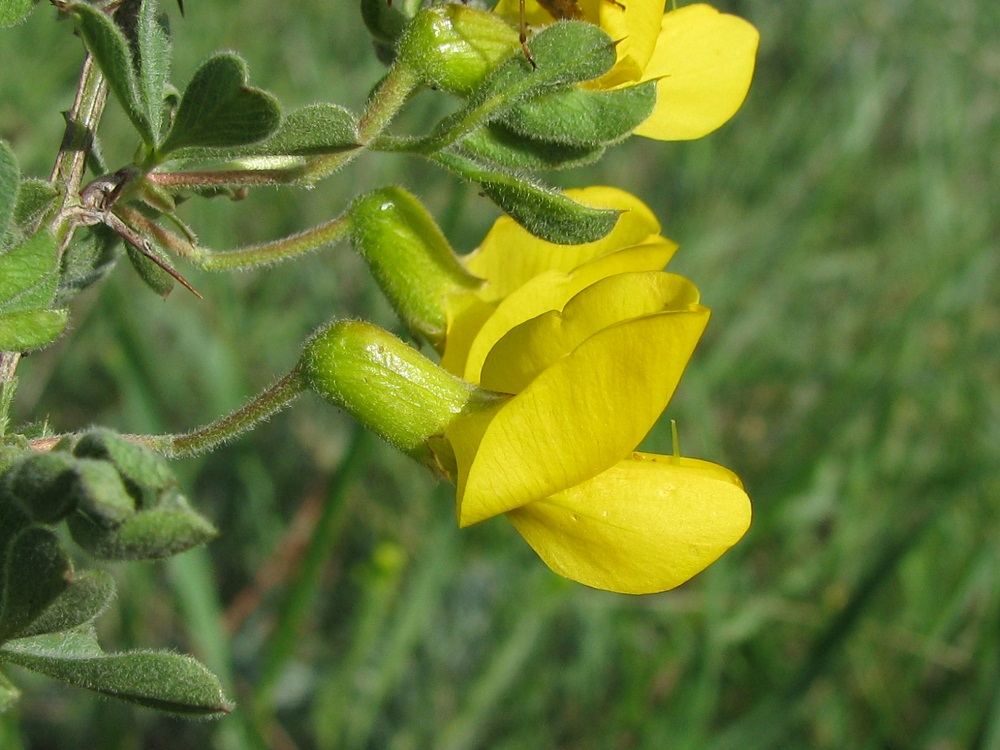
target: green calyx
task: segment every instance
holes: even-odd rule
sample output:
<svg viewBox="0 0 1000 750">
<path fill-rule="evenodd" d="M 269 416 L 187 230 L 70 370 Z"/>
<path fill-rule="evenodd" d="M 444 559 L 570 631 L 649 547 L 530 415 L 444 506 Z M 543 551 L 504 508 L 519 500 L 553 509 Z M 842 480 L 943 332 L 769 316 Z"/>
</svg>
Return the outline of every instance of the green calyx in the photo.
<svg viewBox="0 0 1000 750">
<path fill-rule="evenodd" d="M 510 56 L 518 46 L 518 33 L 496 15 L 457 4 L 443 4 L 429 7 L 419 12 L 408 25 L 399 43 L 397 51 L 399 61 L 417 73 L 425 84 L 462 96 L 470 94 L 502 60 Z"/>
<path fill-rule="evenodd" d="M 321 329 L 305 344 L 299 364 L 299 370 L 304 384 L 327 401 L 346 410 L 363 425 L 412 458 L 446 475 L 453 475 L 453 459 L 448 449 L 442 449 L 441 439 L 447 426 L 460 414 L 479 409 L 497 400 L 498 395 L 478 388 L 447 372 L 409 345 L 381 328 L 362 321 L 338 321 Z"/>
<path fill-rule="evenodd" d="M 446 324 L 446 301 L 450 295 L 476 289 L 482 282 L 465 269 L 430 214 L 414 196 L 401 188 L 387 187 L 361 196 L 351 205 L 350 218 L 353 244 L 368 264 L 377 282 L 401 318 L 414 334 L 439 347 L 444 340 Z"/>
</svg>

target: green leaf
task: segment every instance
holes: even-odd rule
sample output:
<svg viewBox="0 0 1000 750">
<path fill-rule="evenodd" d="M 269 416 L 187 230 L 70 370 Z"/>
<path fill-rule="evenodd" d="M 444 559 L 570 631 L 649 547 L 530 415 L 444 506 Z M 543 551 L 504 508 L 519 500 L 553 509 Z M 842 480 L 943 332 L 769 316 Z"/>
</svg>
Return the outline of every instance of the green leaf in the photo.
<svg viewBox="0 0 1000 750">
<path fill-rule="evenodd" d="M 105 654 L 98 644 L 92 627 L 85 626 L 65 634 L 39 636 L 11 641 L 0 647 L 0 661 L 12 663 L 77 687 L 82 687 L 102 694 L 162 711 L 188 715 L 210 715 L 230 712 L 233 706 L 226 698 L 218 679 L 202 665 L 191 657 L 165 652 L 138 651 Z"/>
<path fill-rule="evenodd" d="M 22 531 L 30 526 L 32 522 L 30 516 L 13 498 L 8 492 L 2 481 L 0 481 L 0 581 L 2 581 L 7 549 L 12 540 Z"/>
<path fill-rule="evenodd" d="M 431 144 L 451 144 L 490 122 L 502 118 L 507 111 L 526 100 L 600 76 L 614 64 L 616 57 L 612 41 L 602 30 L 590 24 L 566 21 L 554 24 L 546 28 L 532 40 L 532 52 L 538 69 L 532 67 L 520 52 L 512 55 L 485 79 L 482 86 L 472 93 L 466 106 L 457 112 L 439 121 L 431 135 L 424 140 Z"/>
<path fill-rule="evenodd" d="M 607 235 L 614 227 L 621 212 L 587 207 L 550 188 L 542 186 L 514 173 L 484 167 L 454 152 L 436 154 L 434 160 L 465 178 L 479 183 L 485 193 L 503 210 L 532 234 L 542 239 L 559 244 L 579 244 L 595 241 Z"/>
<path fill-rule="evenodd" d="M 178 487 L 179 483 L 166 460 L 145 446 L 128 440 L 112 430 L 105 428 L 94 428 L 79 437 L 73 446 L 72 453 L 77 457 L 106 461 L 116 469 L 129 491 L 137 499 L 139 509 L 155 506 L 160 492 Z"/>
<path fill-rule="evenodd" d="M 327 103 L 316 103 L 299 109 L 289 114 L 275 133 L 262 143 L 251 146 L 249 153 L 256 155 L 275 155 L 308 156 L 346 151 L 358 148 L 359 140 L 356 116 L 344 107 Z"/>
<path fill-rule="evenodd" d="M 0 313 L 0 351 L 8 351 L 23 352 L 41 348 L 55 341 L 68 323 L 68 314 L 67 310 L 45 309 L 38 309 L 11 313 Z"/>
<path fill-rule="evenodd" d="M 20 183 L 13 218 L 15 223 L 19 228 L 27 229 L 35 225 L 55 203 L 60 193 L 55 186 L 47 181 L 35 178 L 25 178 Z"/>
<path fill-rule="evenodd" d="M 37 618 L 67 587 L 72 579 L 72 565 L 54 533 L 40 526 L 31 526 L 17 535 L 7 547 L 4 570 L 2 609 L 0 609 L 0 643 L 17 635 Z"/>
<path fill-rule="evenodd" d="M 505 114 L 503 120 L 504 124 L 517 134 L 572 145 L 589 146 L 614 143 L 626 137 L 650 115 L 656 102 L 655 82 L 609 91 L 592 91 L 575 87 L 551 92 L 522 103 Z"/>
<path fill-rule="evenodd" d="M 25 21 L 38 0 L 0 0 L 0 28 L 10 27 Z"/>
<path fill-rule="evenodd" d="M 525 137 L 497 124 L 474 131 L 461 141 L 461 150 L 480 163 L 490 163 L 502 168 L 531 171 L 559 169 L 579 166 L 592 163 L 600 158 L 606 150 L 604 145 L 592 146 L 570 145 Z"/>
<path fill-rule="evenodd" d="M 17 202 L 20 174 L 15 156 L 4 140 L 0 140 L 0 249 L 4 247 L 8 232 L 9 225 Z"/>
<path fill-rule="evenodd" d="M 57 299 L 61 301 L 72 298 L 75 294 L 107 276 L 117 263 L 121 238 L 106 226 L 100 224 L 75 233 L 73 239 L 64 252 L 62 260 L 62 272 Z"/>
<path fill-rule="evenodd" d="M 36 523 L 55 524 L 77 509 L 77 493 L 72 490 L 76 480 L 77 460 L 65 451 L 30 452 L 7 472 L 4 478 L 4 491 L 18 502 Z"/>
<path fill-rule="evenodd" d="M 18 633 L 18 637 L 27 637 L 68 630 L 91 622 L 104 612 L 116 596 L 114 580 L 108 572 L 95 570 L 78 575 L 62 593 L 28 626 Z"/>
<path fill-rule="evenodd" d="M 128 41 L 124 34 L 107 14 L 84 3 L 77 2 L 67 5 L 68 11 L 76 18 L 78 27 L 87 47 L 107 79 L 110 88 L 147 145 L 155 147 L 155 134 L 139 92 L 138 84 Z"/>
<path fill-rule="evenodd" d="M 126 254 L 130 262 L 142 281 L 153 291 L 163 298 L 167 298 L 174 288 L 175 280 L 163 267 L 129 243 L 125 243 Z M 149 253 L 156 254 L 154 250 L 147 246 Z"/>
<path fill-rule="evenodd" d="M 235 148 L 183 148 L 171 156 L 182 158 L 225 158 L 289 156 L 308 156 L 348 151 L 360 147 L 356 116 L 344 107 L 327 103 L 316 103 L 296 110 L 285 116 L 276 132 L 263 141 Z"/>
<path fill-rule="evenodd" d="M 546 91 L 597 78 L 609 70 L 616 62 L 616 52 L 611 38 L 597 26 L 585 22 L 566 21 L 549 25 L 532 39 L 531 50 L 537 68 L 533 68 L 521 53 L 516 53 L 493 72 L 470 98 L 479 102 L 495 97 L 501 97 L 513 103 Z"/>
<path fill-rule="evenodd" d="M 168 74 L 170 63 L 170 48 L 167 16 L 158 13 L 156 0 L 120 0 L 113 15 L 114 22 L 122 31 L 129 43 L 136 80 L 136 88 L 139 102 L 156 138 L 160 137 L 161 133 Z"/>
<path fill-rule="evenodd" d="M 16 703 L 20 696 L 20 692 L 14 684 L 9 679 L 4 672 L 0 669 L 0 714 L 2 714 L 8 709 Z"/>
<path fill-rule="evenodd" d="M 158 559 L 171 556 L 208 542 L 219 533 L 210 522 L 191 508 L 184 497 L 177 490 L 167 492 L 157 507 L 138 512 L 116 528 L 109 529 L 82 514 L 71 515 L 67 521 L 70 532 L 76 542 L 91 554 L 101 559 L 128 560 Z"/>
<path fill-rule="evenodd" d="M 162 146 L 161 154 L 191 146 L 226 148 L 263 140 L 278 128 L 281 115 L 277 100 L 265 91 L 247 86 L 247 67 L 242 59 L 231 53 L 222 53 L 209 58 L 195 73 L 183 95 L 173 125 Z"/>
<path fill-rule="evenodd" d="M 0 255 L 0 313 L 27 310 L 47 306 L 53 300 L 58 282 L 57 266 L 58 262 L 55 238 L 48 229 L 42 229 L 20 244 Z"/>
<path fill-rule="evenodd" d="M 113 530 L 122 526 L 127 520 L 136 514 L 136 500 L 129 491 L 115 467 L 106 461 L 83 458 L 76 458 L 66 485 L 66 491 L 73 501 L 76 510 L 102 529 Z"/>
<path fill-rule="evenodd" d="M 156 0 L 143 0 L 140 7 L 136 30 L 137 61 L 139 93 L 154 134 L 160 136 L 164 103 L 164 92 L 168 77 L 170 62 L 170 42 L 166 27 L 166 18 L 157 13 Z"/>
</svg>

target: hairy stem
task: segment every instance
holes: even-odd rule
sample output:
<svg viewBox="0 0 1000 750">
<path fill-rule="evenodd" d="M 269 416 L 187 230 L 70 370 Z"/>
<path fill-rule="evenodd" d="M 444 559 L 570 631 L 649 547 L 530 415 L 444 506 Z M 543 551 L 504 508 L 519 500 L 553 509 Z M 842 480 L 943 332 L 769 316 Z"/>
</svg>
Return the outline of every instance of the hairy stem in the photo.
<svg viewBox="0 0 1000 750">
<path fill-rule="evenodd" d="M 62 203 L 56 215 L 51 228 L 60 247 L 64 247 L 73 228 L 71 209 L 78 205 L 87 160 L 106 101 L 108 88 L 107 81 L 89 54 L 84 61 L 73 106 L 65 116 L 66 126 L 58 155 L 49 180 L 58 187 L 62 194 Z"/>
<path fill-rule="evenodd" d="M 373 93 L 359 122 L 358 129 L 360 143 L 367 145 L 381 134 L 406 103 L 420 83 L 409 69 L 397 62 L 391 68 Z M 345 165 L 361 152 L 361 148 L 350 151 L 319 156 L 311 160 L 303 170 L 309 182 L 328 176 Z"/>
<path fill-rule="evenodd" d="M 125 222 L 134 227 L 141 233 L 153 238 L 156 242 L 185 258 L 200 269 L 214 271 L 243 270 L 275 263 L 312 251 L 333 243 L 345 237 L 350 231 L 350 218 L 348 213 L 290 236 L 276 240 L 226 251 L 215 252 L 198 246 L 172 233 L 139 212 L 126 206 L 120 206 L 115 210 Z"/>
<path fill-rule="evenodd" d="M 292 372 L 282 378 L 239 409 L 214 422 L 184 434 L 156 436 L 129 436 L 133 440 L 146 445 L 169 458 L 185 457 L 207 452 L 247 432 L 259 423 L 268 419 L 286 407 L 306 389 L 297 367 Z"/>
<path fill-rule="evenodd" d="M 87 159 L 106 101 L 107 85 L 105 78 L 88 54 L 84 61 L 79 80 L 76 97 L 70 110 L 65 114 L 66 126 L 58 154 L 49 180 L 60 189 L 62 201 L 51 227 L 60 248 L 65 247 L 73 228 L 69 209 L 79 203 L 79 195 Z M 5 428 L 9 418 L 9 407 L 12 400 L 16 370 L 22 355 L 18 352 L 0 352 L 0 428 Z"/>
</svg>

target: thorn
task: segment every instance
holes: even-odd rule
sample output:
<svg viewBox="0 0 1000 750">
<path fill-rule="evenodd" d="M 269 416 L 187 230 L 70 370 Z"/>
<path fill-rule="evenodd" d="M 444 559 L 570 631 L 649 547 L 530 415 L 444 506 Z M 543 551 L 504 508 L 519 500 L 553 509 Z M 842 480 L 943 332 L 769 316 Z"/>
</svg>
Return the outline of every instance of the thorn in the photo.
<svg viewBox="0 0 1000 750">
<path fill-rule="evenodd" d="M 198 298 L 205 299 L 185 278 L 152 250 L 147 240 L 139 235 L 136 231 L 115 214 L 108 212 L 105 221 L 106 225 L 114 231 L 126 242 L 141 254 L 151 261 Z"/>
</svg>

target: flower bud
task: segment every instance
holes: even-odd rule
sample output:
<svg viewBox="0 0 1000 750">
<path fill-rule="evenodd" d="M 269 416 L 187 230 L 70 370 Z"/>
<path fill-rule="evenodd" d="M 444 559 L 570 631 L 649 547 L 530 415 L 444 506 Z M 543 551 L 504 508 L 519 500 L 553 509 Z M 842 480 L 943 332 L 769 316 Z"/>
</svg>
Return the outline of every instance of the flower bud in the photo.
<svg viewBox="0 0 1000 750">
<path fill-rule="evenodd" d="M 409 25 L 400 42 L 398 55 L 401 62 L 412 69 L 427 84 L 461 96 L 470 94 L 496 66 L 516 49 L 519 42 L 517 32 L 504 21 L 494 14 L 455 4 L 431 6 L 417 14 Z"/>
<path fill-rule="evenodd" d="M 359 197 L 350 209 L 353 243 L 368 264 L 377 282 L 399 315 L 413 333 L 439 347 L 444 340 L 446 325 L 445 301 L 454 292 L 476 289 L 482 282 L 465 269 L 431 216 L 416 198 L 401 188 L 389 187 Z"/>
<path fill-rule="evenodd" d="M 449 448 L 440 438 L 446 427 L 460 414 L 495 402 L 500 398 L 497 394 L 479 389 L 442 369 L 415 349 L 381 328 L 362 321 L 339 321 L 321 329 L 305 344 L 299 366 L 304 383 L 325 400 L 346 410 L 363 425 L 403 452 L 420 462 L 447 475 L 454 475 L 454 460 Z"/>
</svg>

